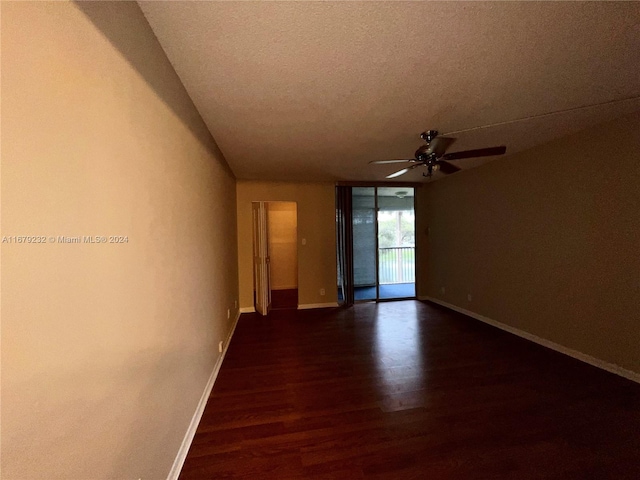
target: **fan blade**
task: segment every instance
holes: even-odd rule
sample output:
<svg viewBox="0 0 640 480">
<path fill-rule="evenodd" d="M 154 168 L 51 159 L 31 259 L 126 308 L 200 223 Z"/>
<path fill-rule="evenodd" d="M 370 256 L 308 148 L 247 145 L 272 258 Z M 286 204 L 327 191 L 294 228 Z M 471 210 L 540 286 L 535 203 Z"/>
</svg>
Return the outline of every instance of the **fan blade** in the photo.
<svg viewBox="0 0 640 480">
<path fill-rule="evenodd" d="M 445 161 L 439 161 L 436 163 L 439 167 L 439 169 L 442 173 L 447 174 L 449 174 L 454 173 L 462 169 L 458 167 Z"/>
<path fill-rule="evenodd" d="M 447 149 L 455 142 L 456 138 L 444 137 L 435 137 L 429 144 L 428 148 L 425 153 L 428 154 L 435 153 L 437 159 L 444 155 Z"/>
<path fill-rule="evenodd" d="M 417 168 L 418 166 L 422 165 L 420 162 L 409 167 L 405 168 L 386 176 L 385 178 L 394 178 L 402 175 L 413 169 Z"/>
<path fill-rule="evenodd" d="M 501 155 L 506 152 L 506 146 L 501 146 L 499 147 L 494 147 L 472 150 L 457 152 L 446 154 L 441 157 L 442 160 L 455 160 L 467 158 L 490 156 Z"/>
<path fill-rule="evenodd" d="M 396 172 L 386 176 L 386 178 L 390 179 L 393 178 L 400 176 L 406 173 L 411 169 L 409 168 L 405 168 Z"/>
<path fill-rule="evenodd" d="M 389 164 L 396 163 L 411 162 L 415 162 L 415 159 L 392 159 L 390 160 L 382 160 L 370 161 L 369 164 Z"/>
</svg>

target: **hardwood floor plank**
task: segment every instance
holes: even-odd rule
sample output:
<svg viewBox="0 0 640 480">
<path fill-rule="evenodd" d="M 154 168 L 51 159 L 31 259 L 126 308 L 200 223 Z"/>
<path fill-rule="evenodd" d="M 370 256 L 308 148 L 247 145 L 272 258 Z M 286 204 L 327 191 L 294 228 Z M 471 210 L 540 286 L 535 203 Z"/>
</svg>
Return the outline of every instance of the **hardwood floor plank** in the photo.
<svg viewBox="0 0 640 480">
<path fill-rule="evenodd" d="M 271 290 L 272 300 L 272 309 L 296 309 L 298 305 L 298 288 L 294 289 Z"/>
<path fill-rule="evenodd" d="M 277 310 L 265 318 L 254 314 L 242 315 L 183 468 L 180 479 L 237 478 L 276 479 L 299 478 L 329 479 L 398 478 L 619 479 L 640 478 L 640 386 L 444 308 L 416 301 L 360 305 L 349 309 Z"/>
</svg>

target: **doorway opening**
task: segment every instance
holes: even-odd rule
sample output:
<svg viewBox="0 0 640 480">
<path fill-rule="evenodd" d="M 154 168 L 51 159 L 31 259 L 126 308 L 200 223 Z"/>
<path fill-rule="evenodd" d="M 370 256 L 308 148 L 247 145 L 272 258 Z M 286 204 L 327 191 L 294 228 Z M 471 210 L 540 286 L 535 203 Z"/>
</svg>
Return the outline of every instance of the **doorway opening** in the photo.
<svg viewBox="0 0 640 480">
<path fill-rule="evenodd" d="M 279 309 L 284 308 L 291 309 L 296 309 L 298 305 L 298 264 L 297 241 L 297 204 L 293 202 L 267 202 L 269 213 L 268 232 L 271 263 L 271 277 L 272 309 Z"/>
<path fill-rule="evenodd" d="M 416 296 L 415 279 L 415 227 L 414 188 L 378 187 L 377 192 L 378 208 L 377 212 L 378 268 L 379 299 L 412 298 Z"/>
<path fill-rule="evenodd" d="M 254 283 L 254 302 L 256 311 L 266 316 L 271 309 L 296 309 L 298 305 L 298 266 L 297 243 L 297 204 L 293 202 L 252 202 L 253 214 Z"/>
<path fill-rule="evenodd" d="M 360 301 L 376 301 L 415 298 L 416 294 L 415 279 L 415 225 L 414 188 L 405 186 L 393 187 L 338 187 L 337 195 L 338 267 L 338 296 L 340 301 L 347 304 Z"/>
</svg>

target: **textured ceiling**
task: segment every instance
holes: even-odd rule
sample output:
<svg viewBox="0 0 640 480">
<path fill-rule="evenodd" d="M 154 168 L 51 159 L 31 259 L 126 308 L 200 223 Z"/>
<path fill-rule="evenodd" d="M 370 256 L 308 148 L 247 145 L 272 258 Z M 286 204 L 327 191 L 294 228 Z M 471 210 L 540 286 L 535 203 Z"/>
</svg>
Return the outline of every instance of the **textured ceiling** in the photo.
<svg viewBox="0 0 640 480">
<path fill-rule="evenodd" d="M 221 2 L 139 1 L 142 10 L 238 179 L 304 180 L 381 180 L 400 165 L 367 165 L 371 159 L 410 158 L 421 143 L 419 133 L 427 129 L 449 132 L 571 109 L 571 111 L 457 134 L 451 151 L 505 144 L 509 153 L 520 151 L 633 111 L 640 110 L 640 2 Z M 493 158 L 456 161 L 465 170 Z M 421 180 L 420 168 L 396 180 Z"/>
</svg>

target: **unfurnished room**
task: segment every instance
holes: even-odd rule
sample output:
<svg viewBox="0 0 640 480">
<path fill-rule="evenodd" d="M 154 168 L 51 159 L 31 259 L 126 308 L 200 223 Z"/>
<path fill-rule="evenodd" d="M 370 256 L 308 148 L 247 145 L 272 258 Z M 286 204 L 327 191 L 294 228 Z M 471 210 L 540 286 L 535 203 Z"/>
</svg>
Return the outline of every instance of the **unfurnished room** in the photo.
<svg viewBox="0 0 640 480">
<path fill-rule="evenodd" d="M 337 1 L 0 1 L 0 477 L 9 480 L 408 479 L 640 479 L 640 2 Z"/>
</svg>

